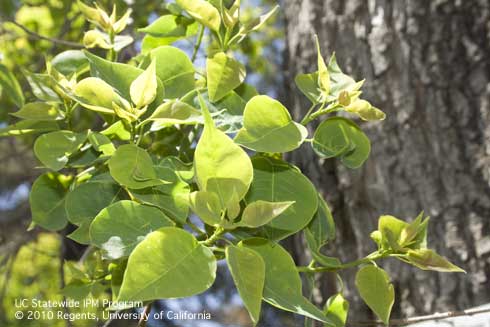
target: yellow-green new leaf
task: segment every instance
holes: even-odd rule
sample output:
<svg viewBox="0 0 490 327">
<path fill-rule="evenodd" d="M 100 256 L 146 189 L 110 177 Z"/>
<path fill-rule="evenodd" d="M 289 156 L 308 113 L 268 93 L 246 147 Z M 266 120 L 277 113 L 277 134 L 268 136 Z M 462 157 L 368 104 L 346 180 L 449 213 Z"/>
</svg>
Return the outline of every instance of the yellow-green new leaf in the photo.
<svg viewBox="0 0 490 327">
<path fill-rule="evenodd" d="M 130 87 L 130 93 L 131 99 L 137 108 L 141 108 L 148 105 L 153 102 L 156 97 L 157 93 L 157 88 L 156 65 L 155 60 L 153 60 L 146 70 L 137 77 L 132 83 Z"/>
<path fill-rule="evenodd" d="M 118 99 L 117 94 L 111 86 L 101 79 L 94 77 L 87 77 L 76 84 L 74 91 L 76 96 L 75 100 L 87 109 L 103 113 L 114 114 L 112 103 Z"/>
<path fill-rule="evenodd" d="M 445 257 L 439 255 L 433 251 L 428 249 L 417 249 L 415 250 L 409 250 L 406 257 L 401 257 L 407 262 L 423 270 L 429 270 L 443 272 L 465 272 L 464 270 L 448 261 Z"/>
<path fill-rule="evenodd" d="M 201 112 L 188 104 L 184 102 L 177 100 L 171 100 L 160 105 L 146 121 L 154 121 L 154 126 L 158 127 L 171 125 L 176 124 L 195 124 L 203 122 Z"/>
<path fill-rule="evenodd" d="M 280 215 L 292 205 L 295 201 L 277 202 L 273 202 L 258 200 L 247 205 L 243 211 L 242 218 L 238 225 L 245 227 L 256 228 L 266 224 L 276 217 Z"/>
<path fill-rule="evenodd" d="M 261 256 L 251 249 L 241 246 L 232 246 L 234 245 L 226 247 L 226 260 L 233 279 L 240 295 L 249 313 L 254 325 L 258 323 L 260 316 L 262 297 L 265 278 L 265 263 Z"/>
<path fill-rule="evenodd" d="M 176 0 L 176 3 L 185 10 L 187 11 L 187 13 L 199 22 L 214 31 L 219 32 L 220 27 L 221 23 L 221 19 L 220 14 L 217 8 L 216 8 L 208 2 L 203 0 Z"/>
<path fill-rule="evenodd" d="M 210 102 L 217 102 L 233 90 L 243 83 L 246 73 L 245 67 L 235 59 L 222 52 L 218 52 L 212 57 L 207 59 L 206 63 L 207 75 L 207 85 Z"/>
<path fill-rule="evenodd" d="M 328 69 L 326 64 L 321 54 L 320 44 L 319 43 L 318 36 L 315 36 L 315 38 L 317 49 L 317 53 L 318 59 L 317 57 L 318 67 L 318 84 L 325 98 L 326 97 L 327 97 L 330 91 L 330 78 Z"/>
<path fill-rule="evenodd" d="M 252 181 L 253 175 L 253 170 L 251 161 L 247 153 L 236 144 L 225 134 L 216 128 L 207 107 L 201 97 L 199 98 L 205 121 L 205 125 L 204 130 L 196 148 L 194 160 L 194 164 L 197 180 L 200 190 L 205 191 L 212 192 L 218 195 L 222 208 L 228 207 L 230 201 L 233 200 L 234 192 L 238 200 L 242 199 L 245 195 Z"/>
<path fill-rule="evenodd" d="M 358 115 L 362 120 L 369 121 L 384 120 L 386 117 L 385 113 L 379 109 L 372 106 L 367 100 L 357 99 L 352 103 L 345 107 L 345 111 Z"/>
<path fill-rule="evenodd" d="M 122 17 L 113 24 L 114 33 L 117 34 L 121 33 L 126 27 L 128 23 L 130 16 L 132 12 L 132 9 L 128 9 Z"/>
<path fill-rule="evenodd" d="M 346 323 L 349 309 L 349 302 L 345 299 L 341 293 L 339 293 L 334 295 L 328 299 L 325 305 L 325 310 L 324 310 L 326 317 L 330 319 L 334 324 L 335 327 L 344 327 Z"/>
<path fill-rule="evenodd" d="M 401 234 L 404 229 L 409 226 L 409 224 L 393 216 L 389 215 L 384 215 L 379 218 L 378 223 L 378 229 L 380 233 L 381 237 L 381 244 L 383 248 L 387 250 L 390 249 L 394 251 L 398 252 L 402 250 L 400 239 Z"/>
<path fill-rule="evenodd" d="M 368 265 L 361 268 L 356 275 L 355 283 L 361 297 L 369 307 L 387 326 L 388 324 L 391 311 L 394 301 L 394 288 L 390 281 L 388 274 L 382 269 L 372 265 Z"/>
<path fill-rule="evenodd" d="M 307 136 L 307 129 L 303 126 L 293 121 L 287 109 L 278 101 L 264 95 L 254 97 L 248 101 L 244 110 L 243 127 L 238 133 L 235 138 L 235 142 L 253 150 L 263 152 L 289 152 L 299 147 L 304 141 Z"/>
<path fill-rule="evenodd" d="M 144 301 L 187 297 L 206 291 L 213 283 L 216 276 L 216 259 L 210 249 L 198 243 L 193 235 L 179 228 L 171 227 L 165 227 L 149 234 L 143 241 L 136 246 L 129 258 L 119 295 L 118 301 Z"/>
<path fill-rule="evenodd" d="M 189 204 L 192 210 L 202 221 L 211 226 L 218 226 L 220 223 L 221 211 L 222 209 L 219 197 L 215 193 L 203 191 L 192 192 L 189 196 Z"/>
<path fill-rule="evenodd" d="M 237 34 L 230 42 L 231 44 L 234 43 L 239 43 L 251 32 L 259 30 L 275 13 L 279 8 L 278 4 L 277 6 L 276 6 L 268 12 L 254 19 L 249 23 L 246 24 L 242 26 Z"/>
</svg>

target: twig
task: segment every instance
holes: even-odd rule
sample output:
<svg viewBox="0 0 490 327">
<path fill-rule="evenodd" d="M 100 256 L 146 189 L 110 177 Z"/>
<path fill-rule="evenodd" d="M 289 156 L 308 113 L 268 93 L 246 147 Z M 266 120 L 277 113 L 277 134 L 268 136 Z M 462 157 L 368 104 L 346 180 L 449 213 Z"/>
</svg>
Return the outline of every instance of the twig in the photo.
<svg viewBox="0 0 490 327">
<path fill-rule="evenodd" d="M 62 234 L 63 237 L 60 237 L 59 261 L 59 271 L 60 285 L 60 289 L 64 289 L 66 285 L 65 283 L 64 260 L 66 252 L 66 247 L 64 242 L 64 238 L 66 235 L 66 231 L 63 231 Z M 64 306 L 64 310 L 65 314 L 70 315 L 70 310 L 68 306 Z M 66 325 L 67 327 L 71 327 L 73 326 L 72 322 L 68 319 L 67 321 L 66 319 Z M 66 296 L 63 294 L 62 298 L 64 303 L 65 301 L 66 303 Z"/>
<path fill-rule="evenodd" d="M 80 49 L 84 48 L 81 44 L 77 43 L 49 37 L 42 35 L 39 34 L 31 30 L 19 23 L 13 20 L 6 19 L 6 21 L 11 23 L 23 30 L 26 33 L 33 38 L 43 40 L 62 45 L 74 48 Z"/>
<path fill-rule="evenodd" d="M 205 28 L 203 24 L 202 26 L 201 24 L 199 34 L 194 48 L 191 61 L 194 62 L 197 56 L 199 49 L 201 45 L 202 40 L 204 33 Z"/>
<path fill-rule="evenodd" d="M 481 308 L 479 309 L 469 309 L 458 311 L 451 311 L 440 313 L 436 313 L 429 315 L 420 316 L 390 320 L 389 325 L 392 326 L 402 326 L 421 322 L 428 321 L 434 321 L 456 317 L 463 316 L 470 316 L 478 314 L 490 312 L 490 308 Z M 348 322 L 348 325 L 353 326 L 373 326 L 384 325 L 383 321 L 354 321 L 352 322 Z"/>
<path fill-rule="evenodd" d="M 139 327 L 146 327 L 147 323 L 152 307 L 153 302 L 151 302 L 147 304 L 143 313 L 139 321 L 138 326 Z"/>
</svg>

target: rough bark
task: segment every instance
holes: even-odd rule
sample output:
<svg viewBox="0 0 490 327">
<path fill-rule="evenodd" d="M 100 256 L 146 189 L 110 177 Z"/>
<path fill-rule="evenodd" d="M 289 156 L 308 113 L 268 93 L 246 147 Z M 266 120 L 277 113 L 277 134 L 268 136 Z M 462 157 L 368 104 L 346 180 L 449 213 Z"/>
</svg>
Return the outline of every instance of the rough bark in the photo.
<svg viewBox="0 0 490 327">
<path fill-rule="evenodd" d="M 296 73 L 316 71 L 316 53 L 313 43 L 313 34 L 318 33 L 324 55 L 336 52 L 340 66 L 358 80 L 366 77 L 364 97 L 387 113 L 387 121 L 360 125 L 372 140 L 372 156 L 360 170 L 348 170 L 332 160 L 319 160 L 306 145 L 293 159 L 324 193 L 332 207 L 338 228 L 337 240 L 331 250 L 346 261 L 368 254 L 375 247 L 368 234 L 376 228 L 378 215 L 389 213 L 404 219 L 415 217 L 422 210 L 432 217 L 428 244 L 465 269 L 469 274 L 446 274 L 420 271 L 392 260 L 381 262 L 388 269 L 396 286 L 397 298 L 393 315 L 413 315 L 443 310 L 462 309 L 490 301 L 490 186 L 490 3 L 486 1 L 368 0 L 289 0 L 285 3 L 286 27 L 286 64 L 289 104 L 296 118 L 302 117 L 310 105 L 293 84 Z M 364 318 L 366 311 L 353 287 L 354 269 L 341 274 L 348 280 L 347 296 L 354 301 L 353 318 Z M 322 292 L 325 298 L 331 285 L 323 285 Z M 329 284 L 331 279 L 323 278 L 323 284 Z"/>
</svg>

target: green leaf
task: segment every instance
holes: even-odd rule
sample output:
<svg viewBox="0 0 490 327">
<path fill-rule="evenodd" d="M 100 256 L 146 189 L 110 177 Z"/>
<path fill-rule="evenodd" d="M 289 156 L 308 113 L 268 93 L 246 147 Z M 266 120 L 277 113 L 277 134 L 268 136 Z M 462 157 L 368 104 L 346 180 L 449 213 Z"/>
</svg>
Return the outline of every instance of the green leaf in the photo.
<svg viewBox="0 0 490 327">
<path fill-rule="evenodd" d="M 218 52 L 212 57 L 208 58 L 206 62 L 207 72 L 207 83 L 209 98 L 212 103 L 220 100 L 230 92 L 243 83 L 246 73 L 245 67 L 238 61 L 222 52 Z"/>
<path fill-rule="evenodd" d="M 167 45 L 181 39 L 195 35 L 197 33 L 199 24 L 192 20 L 180 15 L 177 16 L 173 15 L 164 15 L 155 20 L 153 23 L 146 27 L 138 30 L 138 31 L 150 34 L 144 37 L 143 44 L 148 42 L 147 36 L 151 39 L 164 40 L 165 44 L 161 45 Z"/>
<path fill-rule="evenodd" d="M 228 246 L 226 249 L 226 256 L 227 264 L 239 293 L 249 313 L 254 325 L 258 323 L 260 316 L 262 296 L 263 292 L 265 277 L 265 263 L 261 256 L 251 249 L 241 246 Z"/>
<path fill-rule="evenodd" d="M 312 146 L 316 153 L 321 157 L 328 158 L 340 156 L 341 162 L 346 166 L 353 169 L 358 168 L 366 161 L 370 153 L 370 142 L 368 138 L 356 124 L 349 120 L 341 117 L 333 117 L 324 121 L 320 124 L 315 132 L 313 139 Z"/>
<path fill-rule="evenodd" d="M 113 260 L 128 256 L 139 243 L 144 239 L 146 235 L 162 227 L 169 227 L 175 225 L 172 221 L 158 209 L 150 206 L 143 205 L 133 201 L 124 200 L 115 203 L 102 210 L 95 218 L 90 227 L 90 237 L 92 244 L 102 249 L 104 257 Z"/>
<path fill-rule="evenodd" d="M 330 78 L 328 69 L 322 56 L 321 53 L 319 41 L 317 36 L 315 36 L 317 49 L 318 75 L 318 84 L 321 91 L 325 97 L 329 95 L 330 89 Z"/>
<path fill-rule="evenodd" d="M 24 97 L 23 92 L 19 83 L 13 73 L 9 71 L 9 69 L 4 65 L 0 63 L 0 86 L 3 90 L 3 94 L 13 102 L 19 108 L 24 106 L 24 101 L 25 101 Z"/>
<path fill-rule="evenodd" d="M 67 164 L 69 156 L 79 149 L 81 145 L 85 142 L 88 133 L 74 133 L 70 131 L 57 131 L 46 134 L 44 134 L 37 138 L 34 147 L 34 152 L 37 158 L 47 167 L 55 171 L 62 169 Z"/>
<path fill-rule="evenodd" d="M 417 249 L 415 250 L 409 250 L 405 256 L 400 258 L 404 261 L 411 264 L 420 269 L 425 270 L 429 270 L 443 272 L 465 272 L 464 270 L 448 261 L 445 257 L 439 255 L 433 251 L 428 249 Z"/>
<path fill-rule="evenodd" d="M 390 282 L 388 274 L 382 269 L 372 265 L 368 265 L 361 268 L 356 275 L 355 283 L 361 297 L 374 313 L 388 326 L 391 309 L 394 303 L 394 287 Z"/>
<path fill-rule="evenodd" d="M 27 71 L 23 71 L 31 88 L 33 93 L 38 99 L 49 102 L 50 101 L 58 102 L 60 100 L 58 94 L 53 90 L 57 83 L 55 79 L 51 76 L 47 74 L 37 74 L 31 73 Z"/>
<path fill-rule="evenodd" d="M 287 109 L 279 102 L 267 96 L 256 96 L 247 103 L 244 112 L 244 126 L 238 133 L 235 138 L 235 142 L 257 151 L 264 152 L 289 152 L 299 147 L 303 142 L 307 136 L 307 131 L 305 127 L 293 121 Z"/>
<path fill-rule="evenodd" d="M 283 310 L 292 312 L 324 322 L 330 323 L 323 313 L 306 299 L 302 294 L 302 287 L 300 277 L 296 269 L 296 265 L 288 252 L 278 244 L 273 243 L 265 239 L 255 238 L 241 242 L 243 246 L 257 252 L 262 258 L 265 264 L 265 281 L 263 293 L 263 299 L 270 304 Z"/>
<path fill-rule="evenodd" d="M 171 100 L 160 105 L 146 121 L 154 121 L 152 128 L 152 130 L 159 128 L 168 126 L 176 124 L 193 125 L 193 124 L 202 123 L 202 116 L 200 111 L 185 103 L 178 100 Z"/>
<path fill-rule="evenodd" d="M 259 200 L 271 202 L 284 202 L 288 201 L 295 202 L 291 206 L 280 215 L 272 220 L 266 227 L 265 232 L 272 239 L 281 239 L 297 232 L 308 225 L 317 209 L 318 205 L 318 196 L 315 188 L 307 178 L 296 169 L 289 165 L 285 162 L 267 157 L 263 157 L 259 156 L 252 159 L 254 170 L 254 178 L 249 191 L 245 199 L 248 204 Z"/>
<path fill-rule="evenodd" d="M 162 46 L 166 46 L 171 44 L 176 41 L 177 41 L 178 38 L 174 37 L 163 37 L 163 38 L 151 36 L 152 35 L 145 35 L 143 39 L 141 45 L 141 54 L 147 55 L 145 54 L 147 54 L 154 49 Z"/>
<path fill-rule="evenodd" d="M 86 51 L 84 52 L 90 63 L 92 74 L 92 76 L 99 77 L 118 91 L 121 96 L 126 99 L 130 99 L 130 89 L 131 83 L 144 71 L 140 69 L 126 64 L 110 62 L 110 61 L 103 59 Z M 154 103 L 161 103 L 164 95 L 164 87 L 161 80 L 157 78 L 157 95 Z"/>
<path fill-rule="evenodd" d="M 189 208 L 188 199 L 190 191 L 190 186 L 177 175 L 178 171 L 173 168 L 161 166 L 154 166 L 154 168 L 158 179 L 169 181 L 170 183 L 147 188 L 129 191 L 138 200 L 142 202 L 159 208 L 165 212 L 169 217 L 181 223 L 185 223 L 187 219 Z"/>
<path fill-rule="evenodd" d="M 335 223 L 332 216 L 331 212 L 326 202 L 320 194 L 318 194 L 318 207 L 317 211 L 307 227 L 307 228 L 311 233 L 314 238 L 317 245 L 318 249 L 327 244 L 327 243 L 335 238 Z"/>
<path fill-rule="evenodd" d="M 190 193 L 189 198 L 189 203 L 192 210 L 202 221 L 211 226 L 219 226 L 221 222 L 221 213 L 222 207 L 218 195 L 212 192 L 201 191 L 198 191 Z"/>
<path fill-rule="evenodd" d="M 67 235 L 67 239 L 68 238 L 80 244 L 89 245 L 90 243 L 89 229 L 90 227 L 91 221 L 85 221 L 79 225 L 74 231 Z"/>
<path fill-rule="evenodd" d="M 153 163 L 149 154 L 143 149 L 131 144 L 126 144 L 119 147 L 108 162 L 110 173 L 113 178 L 120 184 L 129 188 L 136 189 L 141 189 L 165 183 L 161 180 L 157 179 L 156 173 L 153 167 Z"/>
<path fill-rule="evenodd" d="M 117 121 L 117 122 L 111 125 L 107 128 L 100 133 L 111 138 L 115 138 L 120 140 L 122 141 L 126 141 L 130 140 L 131 135 L 130 133 L 122 121 Z"/>
<path fill-rule="evenodd" d="M 169 168 L 177 174 L 181 178 L 185 181 L 189 182 L 193 179 L 194 175 L 194 171 L 192 163 L 184 163 L 178 158 L 174 156 L 169 156 L 162 159 L 158 164 L 159 166 Z"/>
<path fill-rule="evenodd" d="M 118 301 L 143 301 L 159 299 L 177 298 L 188 297 L 203 292 L 211 286 L 216 276 L 216 260 L 211 250 L 197 242 L 194 236 L 181 229 L 171 227 L 167 227 L 151 233 L 135 248 L 129 258 L 122 286 L 119 294 Z"/>
<path fill-rule="evenodd" d="M 319 88 L 318 83 L 318 72 L 308 74 L 298 74 L 295 78 L 295 82 L 297 86 L 304 95 L 314 104 L 318 104 L 322 102 L 322 95 Z"/>
<path fill-rule="evenodd" d="M 330 319 L 333 323 L 335 327 L 344 327 L 346 323 L 347 318 L 349 309 L 349 302 L 345 299 L 341 293 L 337 293 L 329 298 L 326 303 L 324 312 L 325 312 L 326 317 Z"/>
<path fill-rule="evenodd" d="M 238 200 L 242 199 L 245 195 L 252 181 L 253 175 L 253 169 L 251 161 L 248 155 L 225 134 L 216 128 L 207 108 L 205 104 L 201 101 L 202 110 L 205 118 L 205 127 L 195 151 L 194 164 L 197 181 L 201 191 L 206 191 L 213 192 L 217 194 L 220 200 L 222 208 L 226 208 L 231 200 L 234 192 Z"/>
<path fill-rule="evenodd" d="M 156 67 L 155 60 L 153 60 L 147 69 L 143 72 L 131 83 L 130 90 L 131 99 L 137 108 L 141 108 L 148 105 L 154 101 L 156 97 L 157 93 L 157 84 Z"/>
<path fill-rule="evenodd" d="M 186 53 L 176 47 L 166 46 L 161 46 L 151 51 L 151 58 L 155 60 L 157 69 L 156 74 L 162 82 L 165 88 L 165 98 L 179 98 L 195 88 L 195 77 L 194 79 L 195 70 L 193 65 Z"/>
<path fill-rule="evenodd" d="M 13 116 L 23 119 L 29 119 L 43 121 L 51 121 L 60 120 L 64 118 L 64 114 L 59 110 L 57 105 L 43 102 L 33 102 L 25 105 L 18 111 L 11 114 Z"/>
<path fill-rule="evenodd" d="M 0 137 L 7 136 L 19 136 L 31 134 L 36 133 L 48 132 L 56 130 L 59 130 L 59 125 L 55 122 L 49 121 L 27 120 L 23 120 L 16 123 L 0 129 Z"/>
<path fill-rule="evenodd" d="M 209 100 L 207 93 L 203 94 L 203 98 L 210 111 L 217 128 L 228 134 L 237 133 L 239 129 L 243 127 L 243 112 L 246 104 L 245 100 L 234 91 L 230 91 L 227 95 L 217 102 L 213 103 Z M 196 97 L 193 103 L 199 103 L 198 97 Z"/>
<path fill-rule="evenodd" d="M 112 301 L 116 301 L 119 294 L 120 288 L 122 284 L 124 276 L 124 273 L 127 266 L 127 260 L 122 260 L 116 263 L 112 263 L 109 265 L 109 269 L 111 274 L 111 281 Z"/>
<path fill-rule="evenodd" d="M 176 0 L 176 3 L 186 11 L 189 15 L 202 24 L 210 29 L 215 32 L 219 32 L 220 27 L 221 23 L 221 19 L 219 11 L 213 6 L 209 2 L 202 0 Z"/>
<path fill-rule="evenodd" d="M 61 294 L 65 296 L 75 300 L 76 301 L 82 301 L 89 296 L 93 286 L 94 282 L 88 281 L 75 280 L 70 282 L 61 290 Z"/>
<path fill-rule="evenodd" d="M 266 201 L 258 200 L 247 205 L 243 212 L 241 221 L 237 225 L 245 227 L 255 228 L 259 227 L 268 223 L 273 219 L 280 215 L 285 211 L 292 205 L 294 204 L 294 201 L 278 202 L 270 202 Z"/>
<path fill-rule="evenodd" d="M 67 76 L 71 74 L 81 72 L 84 68 L 88 68 L 89 63 L 85 55 L 82 51 L 78 50 L 69 50 L 62 52 L 57 55 L 52 59 L 51 63 L 54 68 L 62 74 Z"/>
<path fill-rule="evenodd" d="M 65 207 L 68 220 L 75 225 L 79 225 L 83 223 L 92 221 L 101 210 L 113 203 L 117 201 L 125 198 L 125 193 L 122 188 L 111 181 L 97 181 L 95 182 L 91 181 L 81 184 L 69 192 L 66 197 Z"/>
<path fill-rule="evenodd" d="M 341 263 L 339 259 L 334 257 L 327 256 L 320 252 L 322 246 L 315 237 L 315 236 L 311 230 L 305 227 L 304 232 L 305 238 L 313 259 L 321 265 L 325 267 L 337 268 L 341 267 Z"/>
<path fill-rule="evenodd" d="M 113 106 L 113 102 L 119 102 L 119 99 L 116 93 L 112 87 L 100 78 L 92 77 L 88 77 L 77 83 L 74 90 L 76 98 L 73 99 L 87 109 L 108 114 L 114 114 Z"/>
<path fill-rule="evenodd" d="M 67 191 L 66 176 L 56 173 L 45 173 L 37 178 L 32 187 L 29 200 L 32 214 L 32 222 L 50 231 L 55 231 L 63 229 L 67 223 L 67 219 L 64 206 L 65 202 L 65 196 Z"/>
<path fill-rule="evenodd" d="M 258 95 L 258 93 L 254 86 L 251 85 L 247 83 L 242 83 L 241 85 L 234 90 L 237 94 L 239 96 L 245 101 L 247 102 L 252 98 L 257 95 Z"/>
<path fill-rule="evenodd" d="M 101 152 L 105 155 L 110 156 L 116 151 L 116 149 L 114 145 L 109 138 L 105 135 L 100 133 L 94 132 L 90 132 L 88 136 L 88 139 L 92 146 L 96 151 Z"/>
</svg>

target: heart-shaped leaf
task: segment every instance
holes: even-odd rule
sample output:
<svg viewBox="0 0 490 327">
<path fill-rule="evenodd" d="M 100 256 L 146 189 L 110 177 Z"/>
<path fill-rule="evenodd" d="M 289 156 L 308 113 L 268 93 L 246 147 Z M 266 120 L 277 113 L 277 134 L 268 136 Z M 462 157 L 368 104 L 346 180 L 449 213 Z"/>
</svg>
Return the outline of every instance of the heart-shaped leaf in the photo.
<svg viewBox="0 0 490 327">
<path fill-rule="evenodd" d="M 368 265 L 361 268 L 356 275 L 355 283 L 361 297 L 364 301 L 379 318 L 388 326 L 391 311 L 394 301 L 394 287 L 390 282 L 388 274 L 382 269 L 372 265 Z"/>
<path fill-rule="evenodd" d="M 260 317 L 261 306 L 265 277 L 265 265 L 264 261 L 260 255 L 254 251 L 244 246 L 228 246 L 226 249 L 226 260 L 233 279 L 240 295 L 249 313 L 254 325 L 256 325 Z"/>
<path fill-rule="evenodd" d="M 133 201 L 124 200 L 115 203 L 100 211 L 93 221 L 90 227 L 90 235 L 91 243 L 103 250 L 104 257 L 113 260 L 129 256 L 138 243 L 142 241 L 149 233 L 163 227 L 169 227 L 175 224 L 157 208 L 143 205 Z"/>
<path fill-rule="evenodd" d="M 303 142 L 307 136 L 307 131 L 305 127 L 293 121 L 287 109 L 279 102 L 267 96 L 254 96 L 247 104 L 244 111 L 244 126 L 238 133 L 235 138 L 235 142 L 257 151 L 264 152 L 286 152 L 291 151 L 299 147 Z"/>
<path fill-rule="evenodd" d="M 143 241 L 136 246 L 129 258 L 122 285 L 119 294 L 118 301 L 142 301 L 188 297 L 203 292 L 211 286 L 216 276 L 216 260 L 212 251 L 198 242 L 193 235 L 179 228 L 165 227 L 149 234 Z"/>
</svg>

